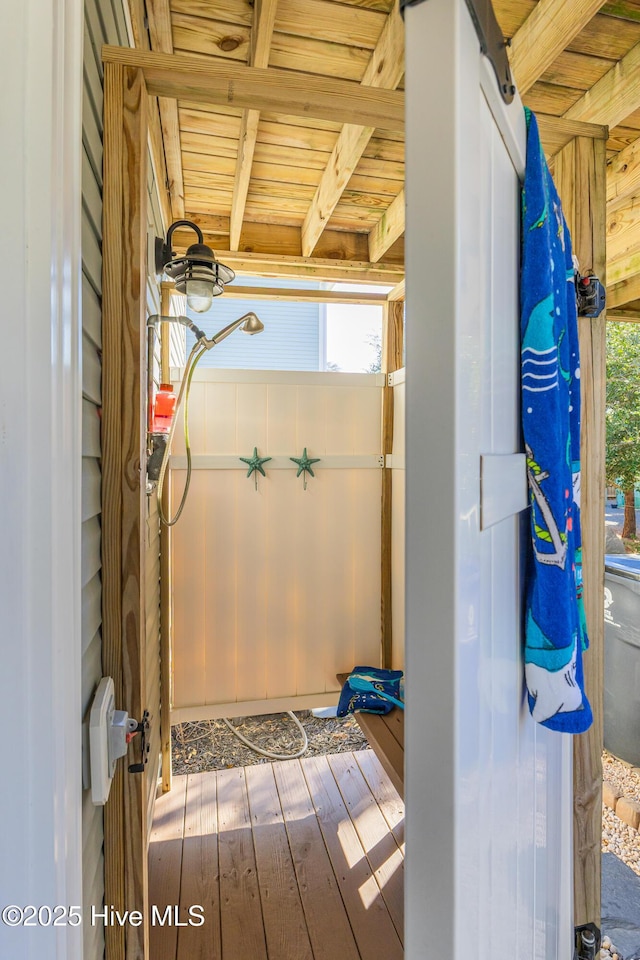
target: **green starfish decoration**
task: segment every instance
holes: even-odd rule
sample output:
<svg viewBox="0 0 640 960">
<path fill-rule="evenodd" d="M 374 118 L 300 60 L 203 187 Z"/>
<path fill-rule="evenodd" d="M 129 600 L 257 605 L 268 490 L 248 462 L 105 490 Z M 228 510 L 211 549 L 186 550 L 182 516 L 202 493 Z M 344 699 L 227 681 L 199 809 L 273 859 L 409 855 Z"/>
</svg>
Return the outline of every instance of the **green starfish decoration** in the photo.
<svg viewBox="0 0 640 960">
<path fill-rule="evenodd" d="M 253 456 L 249 458 L 242 457 L 238 458 L 249 466 L 247 473 L 248 479 L 253 474 L 255 474 L 255 488 L 258 489 L 258 472 L 266 477 L 266 475 L 263 464 L 271 460 L 271 457 L 266 457 L 262 458 L 258 456 L 257 447 L 254 447 Z"/>
<path fill-rule="evenodd" d="M 301 458 L 290 457 L 289 459 L 298 465 L 298 470 L 296 476 L 297 477 L 304 473 L 304 488 L 306 491 L 307 485 L 307 473 L 314 477 L 316 477 L 312 468 L 312 464 L 320 462 L 320 458 L 309 458 L 307 452 L 307 448 L 305 447 Z"/>
</svg>

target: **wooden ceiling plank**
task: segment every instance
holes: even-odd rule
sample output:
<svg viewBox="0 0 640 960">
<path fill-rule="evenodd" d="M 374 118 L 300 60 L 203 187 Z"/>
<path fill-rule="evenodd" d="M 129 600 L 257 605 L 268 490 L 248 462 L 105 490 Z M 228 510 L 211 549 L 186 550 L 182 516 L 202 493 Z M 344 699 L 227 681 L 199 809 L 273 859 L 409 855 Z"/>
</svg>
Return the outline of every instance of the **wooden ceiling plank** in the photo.
<svg viewBox="0 0 640 960">
<path fill-rule="evenodd" d="M 616 126 L 632 113 L 640 107 L 640 41 L 635 46 L 575 103 L 563 114 L 567 118 L 605 124 L 610 127 Z"/>
<path fill-rule="evenodd" d="M 180 130 L 177 101 L 161 97 L 158 100 L 171 205 L 173 219 L 183 219 L 185 215 L 183 174 L 182 169 Z M 152 49 L 162 53 L 173 54 L 171 18 L 169 0 L 147 0 L 147 11 Z"/>
<path fill-rule="evenodd" d="M 209 0 L 171 0 L 171 9 L 176 14 L 199 17 L 205 20 L 213 19 L 231 24 L 250 26 L 253 19 L 253 6 L 250 0 L 216 0 L 215 5 Z M 204 23 L 203 29 L 207 27 Z"/>
<path fill-rule="evenodd" d="M 583 95 L 583 91 L 578 89 L 550 84 L 539 80 L 528 92 L 524 98 L 525 105 L 531 108 L 536 114 L 540 112 L 552 115 L 567 115 L 566 113 Z"/>
<path fill-rule="evenodd" d="M 640 138 L 619 152 L 607 166 L 607 202 L 621 201 L 629 197 L 640 193 Z"/>
<path fill-rule="evenodd" d="M 605 0 L 539 0 L 539 2 L 512 39 L 509 53 L 512 69 L 520 94 L 525 94 L 595 15 L 603 4 Z"/>
<path fill-rule="evenodd" d="M 240 133 L 230 223 L 230 247 L 233 251 L 238 249 L 252 170 L 260 116 L 259 111 L 251 109 L 244 112 Z M 270 47 L 273 33 L 278 0 L 255 0 L 254 15 L 251 37 L 249 62 L 252 67 L 264 68 L 268 67 Z"/>
<path fill-rule="evenodd" d="M 606 229 L 608 258 L 614 260 L 634 251 L 640 250 L 640 196 L 626 198 L 622 201 L 609 204 L 607 208 L 607 220 Z"/>
<path fill-rule="evenodd" d="M 545 82 L 582 90 L 584 92 L 604 76 L 612 66 L 611 59 L 577 53 L 566 50 L 562 52 L 539 78 Z"/>
<path fill-rule="evenodd" d="M 280 0 L 276 22 L 276 30 L 293 36 L 319 38 L 351 46 L 373 49 L 377 42 L 385 17 L 383 13 L 356 7 L 343 6 L 336 4 L 330 7 L 325 0 Z"/>
<path fill-rule="evenodd" d="M 362 124 L 346 124 L 339 136 L 304 222 L 302 235 L 303 255 L 310 255 L 329 220 L 348 182 L 374 133 L 375 127 Z M 397 88 L 404 73 L 404 27 L 397 2 L 388 17 L 362 81 L 363 85 Z"/>
<path fill-rule="evenodd" d="M 405 192 L 403 188 L 390 205 L 369 235 L 369 259 L 373 262 L 377 262 L 381 259 L 392 244 L 404 233 L 405 225 Z"/>
<path fill-rule="evenodd" d="M 237 107 L 270 111 L 287 116 L 317 117 L 344 123 L 358 121 L 400 131 L 404 130 L 404 95 L 399 91 L 278 69 L 272 67 L 261 69 L 238 64 L 230 61 L 218 62 L 201 58 L 145 52 L 112 46 L 103 46 L 103 61 L 138 67 L 143 71 L 150 95 L 192 100 L 212 104 L 231 104 Z"/>
</svg>

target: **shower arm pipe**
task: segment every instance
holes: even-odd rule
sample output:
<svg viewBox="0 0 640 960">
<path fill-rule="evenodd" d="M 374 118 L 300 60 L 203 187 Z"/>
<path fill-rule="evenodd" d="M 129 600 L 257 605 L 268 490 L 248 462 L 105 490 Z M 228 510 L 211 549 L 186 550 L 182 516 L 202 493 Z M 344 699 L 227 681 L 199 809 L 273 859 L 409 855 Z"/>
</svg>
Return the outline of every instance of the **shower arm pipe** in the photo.
<svg viewBox="0 0 640 960">
<path fill-rule="evenodd" d="M 206 339 L 206 335 L 191 319 L 183 315 L 176 316 L 155 314 L 147 317 L 147 431 L 149 435 L 153 432 L 153 359 L 154 337 L 159 323 L 178 323 L 191 329 L 195 336 L 197 343 Z"/>
<path fill-rule="evenodd" d="M 173 315 L 162 315 L 156 314 L 148 317 L 147 322 L 147 326 L 156 327 L 158 323 L 178 323 L 187 327 L 194 333 L 197 341 L 206 340 L 206 335 L 189 317 L 182 315 L 175 316 Z"/>
<path fill-rule="evenodd" d="M 151 442 L 150 437 L 153 425 L 153 388 L 154 384 L 153 379 L 153 363 L 154 345 L 156 328 L 154 324 L 147 323 L 147 423 L 148 445 Z"/>
</svg>

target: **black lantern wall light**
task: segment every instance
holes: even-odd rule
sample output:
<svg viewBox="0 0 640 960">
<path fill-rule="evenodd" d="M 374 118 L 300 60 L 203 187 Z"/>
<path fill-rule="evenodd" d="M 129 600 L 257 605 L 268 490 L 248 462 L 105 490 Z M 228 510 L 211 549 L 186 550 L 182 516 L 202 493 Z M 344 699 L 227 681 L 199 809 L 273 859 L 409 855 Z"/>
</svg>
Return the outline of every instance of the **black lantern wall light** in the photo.
<svg viewBox="0 0 640 960">
<path fill-rule="evenodd" d="M 195 367 L 204 354 L 238 329 L 250 335 L 258 334 L 265 328 L 254 312 L 250 311 L 209 337 L 187 316 L 152 315 L 147 320 L 148 342 L 147 379 L 148 434 L 147 453 L 147 490 L 149 494 L 156 488 L 160 518 L 168 526 L 175 524 L 181 515 L 188 493 L 191 474 L 191 453 L 188 428 L 189 393 Z M 211 307 L 213 298 L 223 293 L 225 285 L 235 279 L 235 271 L 218 261 L 212 249 L 203 242 L 203 234 L 198 225 L 188 220 L 176 220 L 168 229 L 166 239 L 155 238 L 155 265 L 157 274 L 167 274 L 174 282 L 176 291 L 186 296 L 188 306 L 195 312 L 204 313 Z M 178 395 L 174 401 L 172 384 L 163 384 L 154 398 L 153 357 L 157 324 L 161 322 L 175 322 L 187 327 L 194 333 L 195 341 L 186 360 Z M 184 398 L 184 435 L 187 463 L 185 486 L 178 509 L 171 519 L 165 515 L 162 499 L 164 479 L 177 420 L 176 416 Z M 180 227 L 188 227 L 196 233 L 198 242 L 189 246 L 184 256 L 176 257 L 172 247 L 173 232 Z M 161 418 L 158 414 L 157 403 L 160 397 L 166 405 Z"/>
<path fill-rule="evenodd" d="M 235 271 L 218 261 L 212 249 L 203 242 L 203 233 L 196 224 L 188 220 L 176 220 L 168 229 L 166 239 L 156 238 L 155 245 L 155 265 L 157 274 L 165 273 L 174 281 L 176 290 L 180 293 L 186 295 L 188 306 L 197 313 L 207 312 L 214 297 L 223 293 L 225 284 L 235 280 Z M 187 227 L 196 233 L 198 241 L 190 246 L 183 257 L 177 257 L 172 249 L 172 238 L 174 231 L 181 227 Z"/>
</svg>

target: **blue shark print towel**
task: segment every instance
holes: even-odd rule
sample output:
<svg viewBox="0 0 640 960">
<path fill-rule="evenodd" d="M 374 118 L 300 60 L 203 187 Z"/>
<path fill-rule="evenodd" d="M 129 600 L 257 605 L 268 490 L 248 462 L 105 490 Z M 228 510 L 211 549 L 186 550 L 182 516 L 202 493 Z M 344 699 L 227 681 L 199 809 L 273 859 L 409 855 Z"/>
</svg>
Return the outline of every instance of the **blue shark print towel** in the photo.
<svg viewBox="0 0 640 960">
<path fill-rule="evenodd" d="M 521 290 L 522 417 L 529 489 L 531 545 L 527 559 L 525 610 L 525 673 L 530 712 L 535 720 L 556 731 L 583 733 L 592 723 L 592 711 L 584 693 L 582 651 L 588 646 L 582 597 L 580 514 L 580 374 L 576 300 L 571 241 L 559 199 L 540 144 L 536 117 L 526 109 L 528 136 L 523 201 L 523 234 Z"/>
<path fill-rule="evenodd" d="M 357 676 L 372 683 L 380 691 L 400 700 L 404 700 L 402 680 L 403 672 L 357 665 L 350 674 L 342 689 L 337 712 L 337 716 L 344 716 L 348 713 L 359 711 L 380 714 L 387 714 L 393 709 L 394 704 L 388 700 L 378 695 L 373 691 L 363 691 L 352 688 L 348 682 L 351 677 Z"/>
</svg>

